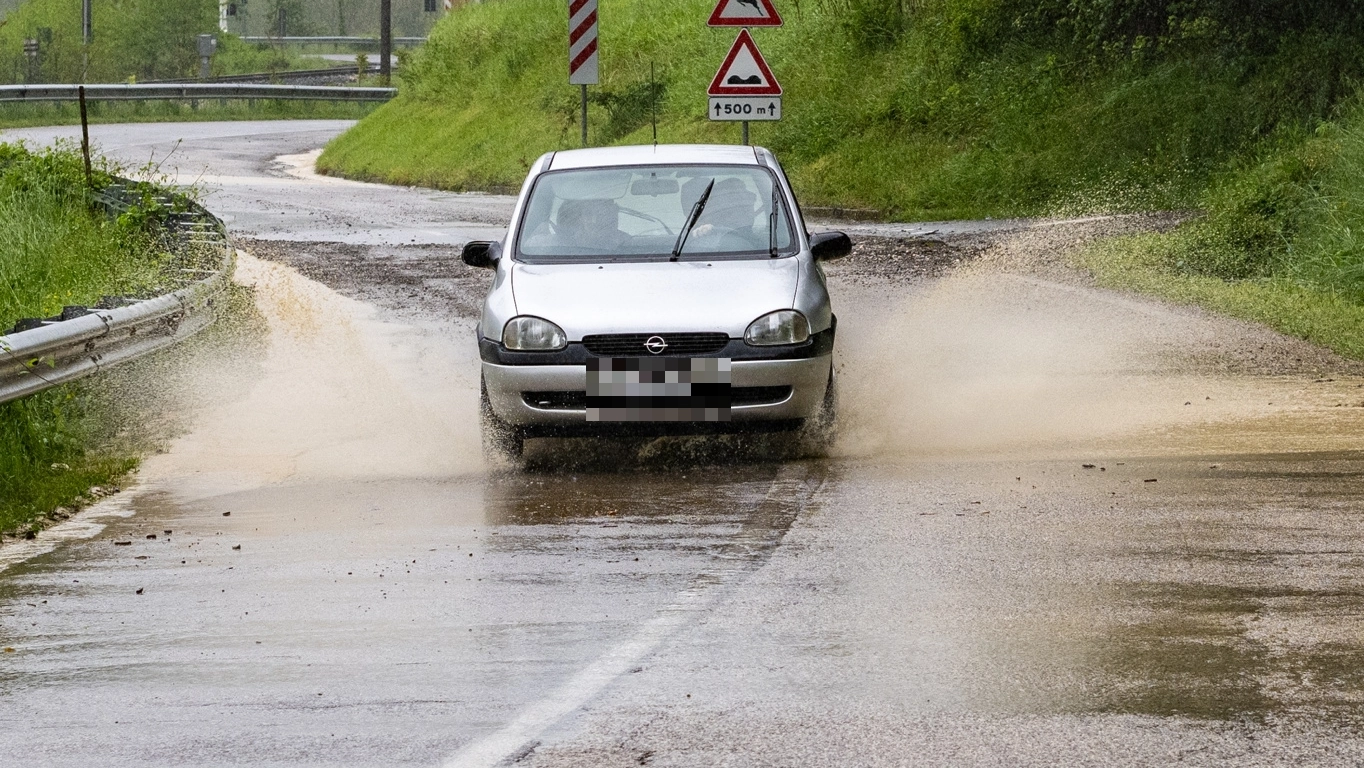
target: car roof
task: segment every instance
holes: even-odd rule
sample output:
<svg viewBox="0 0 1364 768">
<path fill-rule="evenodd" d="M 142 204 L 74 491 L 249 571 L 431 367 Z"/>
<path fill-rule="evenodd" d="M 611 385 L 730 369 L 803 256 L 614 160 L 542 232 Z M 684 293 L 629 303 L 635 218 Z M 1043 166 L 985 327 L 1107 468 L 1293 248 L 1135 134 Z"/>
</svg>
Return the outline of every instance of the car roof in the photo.
<svg viewBox="0 0 1364 768">
<path fill-rule="evenodd" d="M 759 165 L 756 147 L 739 145 L 639 145 L 582 149 L 556 152 L 547 170 L 662 164 L 713 164 L 730 165 L 734 164 Z"/>
</svg>

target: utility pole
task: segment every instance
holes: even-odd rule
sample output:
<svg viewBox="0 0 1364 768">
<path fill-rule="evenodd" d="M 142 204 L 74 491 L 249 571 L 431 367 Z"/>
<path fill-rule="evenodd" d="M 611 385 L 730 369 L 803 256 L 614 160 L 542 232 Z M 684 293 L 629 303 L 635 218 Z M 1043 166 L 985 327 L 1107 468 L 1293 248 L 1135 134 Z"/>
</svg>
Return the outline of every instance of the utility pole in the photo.
<svg viewBox="0 0 1364 768">
<path fill-rule="evenodd" d="M 380 49 L 379 53 L 380 59 L 380 76 L 383 86 L 389 86 L 391 82 L 392 27 L 391 0 L 380 0 Z"/>
<path fill-rule="evenodd" d="M 83 42 L 82 59 L 82 70 L 81 77 L 82 81 L 86 80 L 88 75 L 89 53 L 93 35 L 92 22 L 92 0 L 82 0 L 82 38 Z"/>
</svg>

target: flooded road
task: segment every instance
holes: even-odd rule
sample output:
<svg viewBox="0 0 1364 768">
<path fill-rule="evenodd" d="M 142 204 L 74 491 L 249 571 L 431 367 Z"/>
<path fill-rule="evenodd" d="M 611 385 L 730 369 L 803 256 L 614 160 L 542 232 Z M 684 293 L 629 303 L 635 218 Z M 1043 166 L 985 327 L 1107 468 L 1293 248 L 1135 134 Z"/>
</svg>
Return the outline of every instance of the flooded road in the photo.
<svg viewBox="0 0 1364 768">
<path fill-rule="evenodd" d="M 477 356 L 470 336 L 484 276 L 457 263 L 452 244 L 494 233 L 507 199 L 387 188 L 311 177 L 306 156 L 344 123 L 96 126 L 106 152 L 136 159 L 181 143 L 162 169 L 205 186 L 209 208 L 229 215 L 244 252 L 237 279 L 253 286 L 269 331 L 268 351 L 241 392 L 194 415 L 194 428 L 145 465 L 138 484 L 34 543 L 0 546 L 0 718 L 9 740 L 1 765 L 835 766 L 839 765 L 1356 765 L 1364 760 L 1364 381 L 1359 366 L 1256 327 L 1094 289 L 1075 276 L 1028 261 L 1106 232 L 1102 223 L 904 244 L 868 239 L 829 272 L 838 318 L 845 433 L 831 458 L 777 462 L 766 446 L 666 440 L 632 445 L 542 441 L 526 471 L 482 465 L 476 428 Z M 42 140 L 61 129 L 2 132 Z"/>
</svg>

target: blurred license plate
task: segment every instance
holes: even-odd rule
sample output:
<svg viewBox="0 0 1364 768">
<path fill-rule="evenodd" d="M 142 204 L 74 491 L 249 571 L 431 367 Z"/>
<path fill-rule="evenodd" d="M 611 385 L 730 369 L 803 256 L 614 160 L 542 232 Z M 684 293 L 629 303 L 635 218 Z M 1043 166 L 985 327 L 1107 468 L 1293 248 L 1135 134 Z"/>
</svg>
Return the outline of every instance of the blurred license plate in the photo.
<svg viewBox="0 0 1364 768">
<path fill-rule="evenodd" d="M 730 420 L 730 401 L 731 361 L 727 358 L 590 358 L 587 362 L 587 422 L 722 422 Z"/>
</svg>

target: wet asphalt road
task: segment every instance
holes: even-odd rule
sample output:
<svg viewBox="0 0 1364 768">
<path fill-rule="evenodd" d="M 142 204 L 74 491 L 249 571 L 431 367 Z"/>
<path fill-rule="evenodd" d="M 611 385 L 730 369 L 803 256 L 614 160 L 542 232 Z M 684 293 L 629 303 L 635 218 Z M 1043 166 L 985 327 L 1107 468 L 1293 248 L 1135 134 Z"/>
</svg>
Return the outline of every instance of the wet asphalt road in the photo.
<svg viewBox="0 0 1364 768">
<path fill-rule="evenodd" d="M 0 671 L 1 765 L 681 765 L 1356 765 L 1364 761 L 1364 531 L 1364 382 L 1355 367 L 1257 328 L 1096 290 L 1052 270 L 971 269 L 1067 248 L 1080 234 L 999 239 L 956 264 L 932 246 L 861 252 L 830 270 L 839 317 L 846 434 L 832 458 L 776 461 L 770 445 L 541 443 L 525 472 L 481 465 L 474 422 L 477 358 L 468 334 L 483 277 L 451 262 L 452 244 L 494 234 L 508 200 L 313 179 L 303 158 L 344 123 L 97 126 L 105 151 L 138 162 L 183 140 L 162 167 L 184 183 L 198 179 L 248 251 L 239 270 L 270 326 L 270 349 L 238 394 L 197 414 L 194 429 L 146 465 L 139 484 L 33 544 L 0 546 Z M 1 132 L 44 140 L 57 129 Z"/>
</svg>

